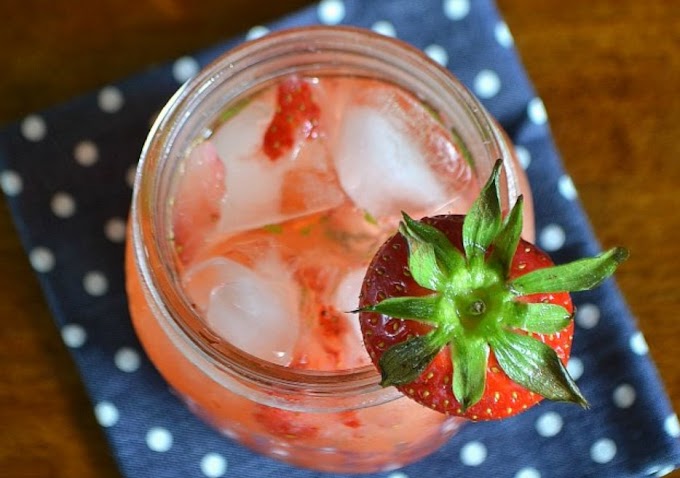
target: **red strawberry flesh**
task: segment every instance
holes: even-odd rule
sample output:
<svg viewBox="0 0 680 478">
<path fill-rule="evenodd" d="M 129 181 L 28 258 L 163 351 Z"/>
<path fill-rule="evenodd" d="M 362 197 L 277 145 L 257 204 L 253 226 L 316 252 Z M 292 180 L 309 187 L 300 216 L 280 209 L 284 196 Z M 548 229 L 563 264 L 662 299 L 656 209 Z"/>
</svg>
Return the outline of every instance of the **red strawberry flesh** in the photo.
<svg viewBox="0 0 680 478">
<path fill-rule="evenodd" d="M 320 108 L 313 98 L 312 89 L 310 84 L 296 76 L 290 76 L 278 84 L 277 99 L 277 109 L 265 134 L 263 142 L 263 150 L 270 160 L 275 161 L 291 150 L 299 140 L 316 138 L 320 112 Z"/>
</svg>

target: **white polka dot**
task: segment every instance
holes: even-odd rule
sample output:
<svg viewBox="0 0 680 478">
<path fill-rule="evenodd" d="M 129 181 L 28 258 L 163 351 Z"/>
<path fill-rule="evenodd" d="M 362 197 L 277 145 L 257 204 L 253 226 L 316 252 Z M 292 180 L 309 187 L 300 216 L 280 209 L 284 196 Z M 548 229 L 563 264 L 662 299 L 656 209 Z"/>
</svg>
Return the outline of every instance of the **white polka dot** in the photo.
<svg viewBox="0 0 680 478">
<path fill-rule="evenodd" d="M 200 69 L 199 63 L 192 57 L 188 56 L 184 56 L 175 61 L 172 67 L 172 72 L 173 76 L 178 83 L 184 83 L 198 73 Z"/>
<path fill-rule="evenodd" d="M 67 324 L 61 328 L 61 335 L 62 339 L 66 346 L 70 348 L 78 348 L 84 345 L 87 339 L 87 334 L 84 328 L 77 324 Z"/>
<path fill-rule="evenodd" d="M 406 473 L 402 472 L 395 472 L 388 475 L 387 478 L 409 478 L 409 477 Z"/>
<path fill-rule="evenodd" d="M 587 303 L 577 308 L 575 318 L 576 323 L 581 327 L 587 329 L 591 329 L 595 327 L 599 322 L 600 318 L 600 311 L 599 307 L 593 304 Z"/>
<path fill-rule="evenodd" d="M 519 145 L 515 145 L 515 151 L 519 163 L 524 170 L 528 169 L 528 168 L 531 163 L 531 155 L 526 147 Z"/>
<path fill-rule="evenodd" d="M 371 29 L 376 32 L 389 37 L 396 37 L 396 30 L 393 24 L 387 21 L 378 21 L 372 25 Z"/>
<path fill-rule="evenodd" d="M 563 175 L 558 182 L 558 189 L 560 193 L 565 199 L 570 200 L 574 200 L 577 196 L 577 192 L 571 177 L 567 175 Z"/>
<path fill-rule="evenodd" d="M 108 281 L 106 277 L 100 272 L 96 271 L 91 271 L 84 276 L 83 283 L 83 287 L 87 293 L 93 296 L 101 296 L 105 294 L 108 290 Z"/>
<path fill-rule="evenodd" d="M 466 444 L 461 448 L 460 455 L 461 462 L 465 465 L 470 466 L 479 466 L 486 460 L 487 454 L 487 448 L 480 442 L 474 441 Z"/>
<path fill-rule="evenodd" d="M 541 478 L 541 474 L 534 468 L 528 467 L 522 469 L 516 473 L 515 477 L 513 478 Z"/>
<path fill-rule="evenodd" d="M 656 465 L 649 468 L 645 471 L 645 476 L 654 476 L 655 478 L 659 478 L 663 476 L 669 475 L 671 472 L 675 471 L 675 465 Z"/>
<path fill-rule="evenodd" d="M 20 126 L 21 132 L 25 139 L 35 142 L 43 140 L 47 133 L 47 127 L 43 118 L 37 115 L 30 115 L 23 119 Z"/>
<path fill-rule="evenodd" d="M 261 25 L 257 25 L 249 29 L 249 30 L 246 34 L 246 40 L 254 40 L 263 37 L 271 31 L 266 27 Z"/>
<path fill-rule="evenodd" d="M 578 358 L 572 356 L 568 361 L 567 366 L 567 370 L 570 375 L 574 380 L 578 380 L 583 374 L 584 370 L 584 366 L 582 361 Z"/>
<path fill-rule="evenodd" d="M 76 205 L 75 201 L 71 195 L 67 193 L 63 192 L 57 192 L 53 197 L 51 203 L 51 210 L 56 216 L 64 219 L 73 216 L 76 210 Z"/>
<path fill-rule="evenodd" d="M 593 461 L 600 464 L 604 464 L 609 462 L 615 457 L 617 450 L 616 444 L 610 439 L 604 438 L 597 441 L 591 446 L 590 451 L 590 456 Z"/>
<path fill-rule="evenodd" d="M 34 270 L 41 273 L 45 273 L 51 271 L 55 264 L 55 259 L 53 253 L 45 247 L 39 246 L 33 249 L 29 254 L 29 260 Z"/>
<path fill-rule="evenodd" d="M 402 468 L 404 465 L 400 463 L 390 462 L 389 462 L 381 467 L 381 471 L 387 472 L 400 468 Z"/>
<path fill-rule="evenodd" d="M 664 422 L 664 429 L 667 434 L 672 437 L 676 438 L 680 437 L 680 422 L 677 415 L 674 414 L 667 417 Z"/>
<path fill-rule="evenodd" d="M 99 424 L 103 427 L 110 427 L 114 425 L 118 422 L 119 418 L 119 412 L 116 406 L 110 402 L 106 401 L 102 401 L 96 405 L 94 410 L 96 418 Z"/>
<path fill-rule="evenodd" d="M 134 166 L 129 167 L 126 173 L 126 183 L 131 189 L 134 185 L 135 179 L 137 171 L 137 165 L 132 165 Z"/>
<path fill-rule="evenodd" d="M 541 125 L 547 123 L 547 113 L 544 104 L 540 98 L 533 98 L 529 103 L 527 107 L 527 111 L 530 121 L 537 125 Z"/>
<path fill-rule="evenodd" d="M 218 478 L 224 476 L 227 470 L 227 460 L 222 455 L 215 453 L 208 453 L 201 459 L 200 466 L 203 475 L 209 478 Z"/>
<path fill-rule="evenodd" d="M 77 163 L 81 165 L 86 167 L 91 166 L 97 162 L 99 158 L 99 154 L 97 146 L 91 141 L 87 140 L 83 140 L 76 145 L 74 149 L 74 157 Z"/>
<path fill-rule="evenodd" d="M 510 48 L 514 43 L 514 39 L 506 23 L 502 21 L 498 22 L 494 29 L 494 35 L 496 40 L 502 47 L 506 48 Z"/>
<path fill-rule="evenodd" d="M 339 23 L 344 19 L 345 13 L 345 6 L 342 0 L 322 0 L 318 6 L 317 13 L 321 22 L 328 25 L 335 25 Z"/>
<path fill-rule="evenodd" d="M 443 66 L 446 66 L 448 62 L 448 54 L 446 50 L 441 46 L 436 44 L 428 45 L 424 50 L 425 54 L 433 60 Z"/>
<path fill-rule="evenodd" d="M 627 384 L 622 384 L 617 387 L 614 391 L 613 396 L 613 401 L 615 405 L 619 408 L 628 408 L 632 406 L 635 401 L 636 397 L 636 391 L 631 385 Z"/>
<path fill-rule="evenodd" d="M 122 371 L 128 373 L 132 373 L 139 369 L 141 362 L 140 356 L 135 350 L 128 347 L 123 347 L 116 352 L 114 356 L 114 362 L 117 368 Z"/>
<path fill-rule="evenodd" d="M 172 447 L 173 441 L 172 434 L 167 429 L 160 427 L 153 427 L 147 432 L 146 439 L 146 444 L 152 451 L 161 452 L 166 452 Z"/>
<path fill-rule="evenodd" d="M 629 345 L 633 352 L 638 355 L 644 355 L 648 353 L 648 345 L 642 333 L 638 331 L 633 335 L 631 337 L 629 341 Z"/>
<path fill-rule="evenodd" d="M 494 71 L 486 69 L 487 70 L 481 70 L 474 79 L 473 88 L 476 95 L 482 99 L 488 99 L 497 95 L 501 87 L 501 82 L 499 77 Z"/>
<path fill-rule="evenodd" d="M 10 170 L 4 170 L 0 175 L 0 187 L 4 193 L 8 196 L 16 196 L 22 192 L 23 188 L 23 182 L 19 174 L 14 171 Z"/>
<path fill-rule="evenodd" d="M 561 431 L 563 424 L 563 420 L 561 416 L 554 412 L 548 412 L 539 417 L 535 424 L 535 427 L 538 434 L 544 437 L 554 437 Z"/>
<path fill-rule="evenodd" d="M 104 229 L 106 237 L 112 242 L 116 243 L 120 243 L 124 241 L 126 234 L 126 225 L 125 220 L 115 217 L 108 220 L 105 225 Z"/>
<path fill-rule="evenodd" d="M 550 224 L 543 229 L 540 234 L 539 239 L 542 248 L 548 251 L 555 251 L 560 249 L 564 245 L 566 237 L 564 230 L 561 226 L 554 224 Z"/>
<path fill-rule="evenodd" d="M 444 7 L 444 12 L 447 18 L 455 21 L 460 20 L 466 17 L 470 10 L 470 4 L 469 0 L 445 0 L 443 5 Z"/>
<path fill-rule="evenodd" d="M 98 104 L 101 110 L 108 113 L 114 113 L 120 110 L 125 102 L 122 93 L 118 88 L 112 86 L 108 86 L 99 91 L 98 97 Z"/>
</svg>

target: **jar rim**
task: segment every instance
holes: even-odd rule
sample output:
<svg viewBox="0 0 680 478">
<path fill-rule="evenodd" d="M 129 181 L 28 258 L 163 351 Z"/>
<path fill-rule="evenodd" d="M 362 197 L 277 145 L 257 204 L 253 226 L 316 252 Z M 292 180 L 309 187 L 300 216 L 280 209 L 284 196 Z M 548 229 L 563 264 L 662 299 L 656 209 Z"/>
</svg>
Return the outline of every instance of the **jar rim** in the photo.
<svg viewBox="0 0 680 478">
<path fill-rule="evenodd" d="M 225 373 L 253 386 L 267 385 L 281 397 L 302 394 L 317 398 L 361 395 L 372 402 L 383 403 L 402 396 L 395 388 L 383 389 L 379 384 L 379 374 L 372 364 L 354 369 L 329 371 L 296 369 L 273 363 L 253 356 L 207 331 L 204 322 L 177 289 L 171 258 L 163 247 L 159 215 L 153 212 L 156 180 L 154 172 L 161 159 L 169 156 L 183 122 L 211 89 L 221 82 L 228 81 L 233 71 L 257 63 L 257 55 L 274 45 L 277 51 L 291 45 L 302 44 L 305 52 L 312 54 L 330 43 L 366 53 L 380 51 L 392 60 L 396 56 L 404 63 L 415 63 L 424 70 L 420 74 L 446 87 L 445 92 L 466 109 L 485 135 L 488 154 L 506 158 L 507 148 L 495 125 L 477 99 L 445 68 L 429 58 L 419 49 L 401 40 L 356 27 L 340 26 L 306 26 L 272 32 L 260 38 L 246 42 L 224 53 L 204 68 L 176 92 L 156 118 L 142 150 L 134 187 L 131 213 L 133 252 L 136 257 L 137 271 L 150 294 L 156 314 L 169 332 L 182 339 L 184 344 L 215 368 L 214 378 L 220 380 L 220 374 Z M 511 178 L 511 171 L 505 160 L 506 178 Z M 151 219 L 143 221 L 142 216 Z"/>
</svg>

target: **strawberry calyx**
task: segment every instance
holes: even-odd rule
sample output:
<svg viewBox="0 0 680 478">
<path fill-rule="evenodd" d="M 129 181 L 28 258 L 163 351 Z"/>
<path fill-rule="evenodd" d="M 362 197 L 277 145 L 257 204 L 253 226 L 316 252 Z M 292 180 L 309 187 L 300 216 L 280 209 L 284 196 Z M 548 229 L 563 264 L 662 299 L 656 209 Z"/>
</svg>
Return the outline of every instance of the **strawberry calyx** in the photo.
<svg viewBox="0 0 680 478">
<path fill-rule="evenodd" d="M 520 240 L 523 202 L 521 195 L 503 220 L 500 202 L 499 179 L 502 162 L 498 160 L 486 184 L 464 220 L 462 228 L 462 251 L 453 245 L 444 233 L 428 224 L 414 220 L 404 213 L 399 232 L 408 244 L 408 268 L 416 284 L 432 292 L 422 296 L 391 297 L 361 308 L 356 312 L 375 312 L 397 319 L 420 322 L 429 326 L 428 333 L 413 336 L 388 348 L 380 357 L 377 365 L 381 373 L 383 386 L 401 386 L 414 382 L 433 361 L 445 347 L 449 348 L 453 373 L 450 381 L 454 396 L 463 411 L 479 402 L 485 391 L 488 364 L 492 353 L 503 372 L 514 382 L 547 399 L 572 402 L 587 408 L 587 402 L 554 349 L 532 335 L 558 333 L 570 325 L 573 318 L 570 311 L 559 305 L 525 300 L 528 295 L 580 291 L 594 288 L 614 273 L 619 264 L 629 256 L 626 249 L 617 247 L 592 258 L 581 259 L 567 264 L 540 268 L 514 278 L 510 277 L 511 265 Z"/>
</svg>

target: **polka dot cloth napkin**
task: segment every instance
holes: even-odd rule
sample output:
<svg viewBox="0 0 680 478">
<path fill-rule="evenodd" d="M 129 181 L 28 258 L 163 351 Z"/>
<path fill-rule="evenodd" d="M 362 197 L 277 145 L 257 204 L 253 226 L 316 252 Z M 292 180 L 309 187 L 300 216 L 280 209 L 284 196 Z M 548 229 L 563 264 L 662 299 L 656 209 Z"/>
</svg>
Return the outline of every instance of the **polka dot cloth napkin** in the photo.
<svg viewBox="0 0 680 478">
<path fill-rule="evenodd" d="M 513 48 L 513 37 L 490 0 L 344 0 L 327 0 L 270 25 L 253 27 L 245 36 L 156 69 L 10 125 L 0 132 L 0 183 L 11 208 L 21 237 L 65 342 L 72 351 L 94 404 L 93 411 L 106 432 L 123 474 L 128 478 L 161 477 L 320 477 L 324 474 L 298 469 L 256 455 L 207 428 L 181 405 L 148 361 L 134 335 L 127 312 L 123 283 L 123 243 L 134 168 L 150 121 L 176 88 L 222 51 L 246 39 L 263 35 L 272 29 L 313 23 L 358 25 L 401 38 L 423 49 L 434 60 L 449 67 L 481 100 L 509 132 L 529 176 L 536 202 L 538 241 L 559 263 L 600 250 L 580 207 L 572 181 L 564 171 L 551 140 L 546 112 L 540 99 L 536 97 Z M 577 294 L 576 340 L 569 368 L 593 406 L 589 412 L 564 404 L 545 404 L 503 423 L 470 424 L 434 455 L 417 464 L 372 475 L 384 478 L 409 478 L 482 476 L 499 478 L 614 477 L 662 476 L 680 464 L 679 425 L 647 352 L 645 341 L 612 280 L 596 291 Z"/>
</svg>

